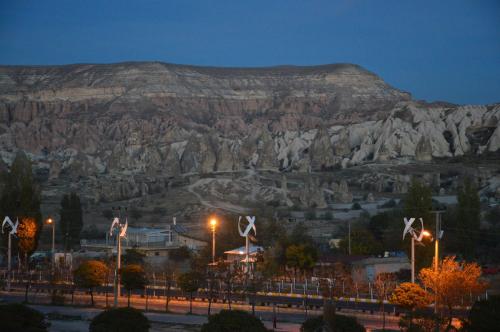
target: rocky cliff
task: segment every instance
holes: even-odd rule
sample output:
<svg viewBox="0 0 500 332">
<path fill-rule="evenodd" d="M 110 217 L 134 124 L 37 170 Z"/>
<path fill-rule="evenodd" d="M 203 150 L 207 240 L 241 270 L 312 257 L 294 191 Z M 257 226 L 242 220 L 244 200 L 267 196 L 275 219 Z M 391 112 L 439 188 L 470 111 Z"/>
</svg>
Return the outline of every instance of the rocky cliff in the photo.
<svg viewBox="0 0 500 332">
<path fill-rule="evenodd" d="M 7 166 L 19 148 L 28 152 L 46 189 L 46 195 L 57 196 L 64 186 L 84 191 L 89 201 L 94 203 L 124 200 L 165 192 L 174 187 L 181 187 L 196 195 L 195 188 L 210 187 L 209 174 L 234 173 L 219 201 L 225 200 L 253 177 L 248 172 L 274 171 L 289 174 L 323 174 L 370 164 L 391 163 L 430 163 L 449 158 L 497 154 L 500 148 L 500 105 L 460 106 L 444 103 L 431 104 L 412 100 L 410 94 L 395 89 L 374 74 L 356 65 L 342 64 L 308 67 L 289 66 L 266 68 L 212 68 L 175 65 L 162 63 L 121 63 L 106 65 L 78 65 L 39 67 L 0 67 L 0 158 Z M 276 184 L 253 196 L 254 200 L 272 200 L 285 195 L 278 179 Z M 312 196 L 297 198 L 296 204 L 325 206 L 329 188 L 311 204 Z M 301 183 L 305 191 L 314 192 L 324 181 L 308 179 Z M 192 183 L 195 176 L 202 176 L 204 181 Z M 291 204 L 289 196 L 281 203 Z M 217 185 L 225 185 L 219 178 Z"/>
</svg>

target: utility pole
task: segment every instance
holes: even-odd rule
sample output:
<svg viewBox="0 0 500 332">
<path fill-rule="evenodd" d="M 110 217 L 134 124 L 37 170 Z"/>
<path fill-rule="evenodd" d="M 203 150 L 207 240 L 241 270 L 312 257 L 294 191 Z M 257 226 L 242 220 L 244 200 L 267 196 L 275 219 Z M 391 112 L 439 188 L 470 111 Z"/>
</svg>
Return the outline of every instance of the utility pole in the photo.
<svg viewBox="0 0 500 332">
<path fill-rule="evenodd" d="M 439 241 L 443 235 L 443 231 L 441 229 L 441 214 L 445 212 L 444 210 L 438 210 L 436 211 L 432 211 L 430 212 L 435 213 L 436 219 L 435 218 L 436 223 L 435 234 L 435 249 L 434 266 L 434 270 L 436 274 L 438 273 L 439 269 Z M 437 313 L 438 302 L 437 291 L 436 289 L 435 292 L 435 297 L 434 312 Z M 437 323 L 436 326 L 438 326 Z M 435 328 L 438 329 L 438 327 Z"/>
<path fill-rule="evenodd" d="M 117 227 L 117 235 L 116 233 L 117 241 L 117 259 L 114 277 L 114 307 L 116 308 L 118 305 L 118 299 L 120 296 L 120 278 L 119 274 L 121 266 L 121 238 L 126 236 L 127 226 L 128 228 L 128 222 L 127 217 L 125 217 L 126 221 L 125 224 L 120 224 L 121 209 L 119 206 L 119 217 L 115 217 L 111 225 L 110 230 L 110 236 L 112 236 L 113 230 Z"/>
</svg>

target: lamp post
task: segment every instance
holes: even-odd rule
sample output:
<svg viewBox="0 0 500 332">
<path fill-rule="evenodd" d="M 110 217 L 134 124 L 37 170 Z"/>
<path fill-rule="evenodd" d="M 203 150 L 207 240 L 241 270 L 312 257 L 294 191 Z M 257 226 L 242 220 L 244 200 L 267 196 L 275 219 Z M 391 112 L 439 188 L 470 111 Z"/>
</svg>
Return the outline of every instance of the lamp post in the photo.
<svg viewBox="0 0 500 332">
<path fill-rule="evenodd" d="M 214 217 L 210 220 L 210 224 L 212 233 L 212 264 L 216 265 L 215 264 L 215 237 L 217 221 Z"/>
<path fill-rule="evenodd" d="M 415 283 L 415 237 L 412 236 L 411 239 L 411 282 L 414 283 Z M 428 231 L 424 230 L 422 232 L 423 237 L 432 237 L 432 236 Z"/>
<path fill-rule="evenodd" d="M 55 266 L 55 221 L 51 218 L 49 217 L 46 221 L 46 223 L 52 226 L 52 246 L 51 253 L 52 269 L 52 273 L 54 272 Z"/>
<path fill-rule="evenodd" d="M 116 235 L 117 239 L 116 238 L 117 243 L 116 245 L 117 255 L 117 259 L 114 276 L 114 308 L 118 307 L 118 300 L 120 296 L 120 276 L 119 276 L 121 265 L 121 238 L 126 236 L 128 225 L 128 219 L 126 218 L 125 224 L 120 224 L 120 217 L 115 217 L 112 223 L 110 228 L 109 235 L 112 236 L 115 228 L 117 229 Z"/>
<path fill-rule="evenodd" d="M 408 218 L 404 217 L 404 224 L 405 225 L 403 233 L 403 241 L 407 233 L 411 236 L 411 282 L 414 283 L 415 281 L 415 240 L 421 242 L 424 236 L 427 237 L 432 237 L 430 233 L 424 229 L 423 222 L 422 218 L 419 219 L 421 225 L 421 229 L 419 233 L 413 226 L 413 224 L 416 220 L 416 218 Z"/>
<path fill-rule="evenodd" d="M 10 292 L 11 280 L 11 247 L 12 245 L 11 236 L 16 234 L 17 232 L 17 227 L 19 226 L 19 222 L 17 219 L 15 225 L 8 216 L 6 216 L 2 224 L 2 233 L 4 233 L 4 228 L 7 223 L 11 228 L 8 235 L 8 259 L 7 257 L 8 262 L 7 269 L 8 273 L 7 278 L 7 291 Z"/>
</svg>

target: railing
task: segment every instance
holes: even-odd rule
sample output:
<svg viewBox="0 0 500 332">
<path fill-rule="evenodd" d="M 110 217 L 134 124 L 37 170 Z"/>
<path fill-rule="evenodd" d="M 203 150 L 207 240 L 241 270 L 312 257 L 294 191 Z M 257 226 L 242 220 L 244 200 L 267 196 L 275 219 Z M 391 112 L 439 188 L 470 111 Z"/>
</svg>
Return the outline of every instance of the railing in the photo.
<svg viewBox="0 0 500 332">
<path fill-rule="evenodd" d="M 164 241 L 148 242 L 132 241 L 122 240 L 121 245 L 124 248 L 176 248 L 180 246 L 176 243 Z M 98 239 L 92 239 L 88 240 L 81 240 L 80 244 L 82 247 L 93 246 L 99 246 L 112 248 L 117 246 L 115 240 Z"/>
</svg>

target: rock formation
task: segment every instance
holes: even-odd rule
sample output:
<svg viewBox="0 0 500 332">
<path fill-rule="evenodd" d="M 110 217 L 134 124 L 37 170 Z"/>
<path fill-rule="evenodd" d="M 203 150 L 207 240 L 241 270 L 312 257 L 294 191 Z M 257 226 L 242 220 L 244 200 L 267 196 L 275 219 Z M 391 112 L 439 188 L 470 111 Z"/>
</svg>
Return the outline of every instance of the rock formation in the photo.
<svg viewBox="0 0 500 332">
<path fill-rule="evenodd" d="M 296 173 L 327 172 L 374 163 L 399 162 L 430 163 L 448 158 L 497 154 L 500 148 L 500 104 L 479 106 L 460 106 L 444 103 L 428 103 L 412 100 L 410 94 L 395 89 L 374 74 L 356 65 L 344 64 L 307 67 L 286 66 L 267 68 L 214 68 L 175 65 L 155 62 L 100 65 L 32 66 L 0 66 L 0 163 L 10 165 L 18 148 L 26 151 L 33 162 L 41 182 L 56 185 L 69 184 L 85 190 L 89 200 L 109 202 L 135 198 L 185 185 L 180 177 L 192 174 L 204 175 L 225 172 L 267 171 Z M 388 177 L 373 179 L 363 185 L 368 190 L 406 192 L 408 183 L 407 174 Z M 305 205 L 326 206 L 318 180 L 306 180 L 305 185 L 311 197 L 302 197 Z M 333 192 L 342 192 L 341 201 L 350 201 L 353 197 L 338 178 L 339 188 L 332 188 Z M 272 191 L 258 193 L 267 198 Z"/>
</svg>

